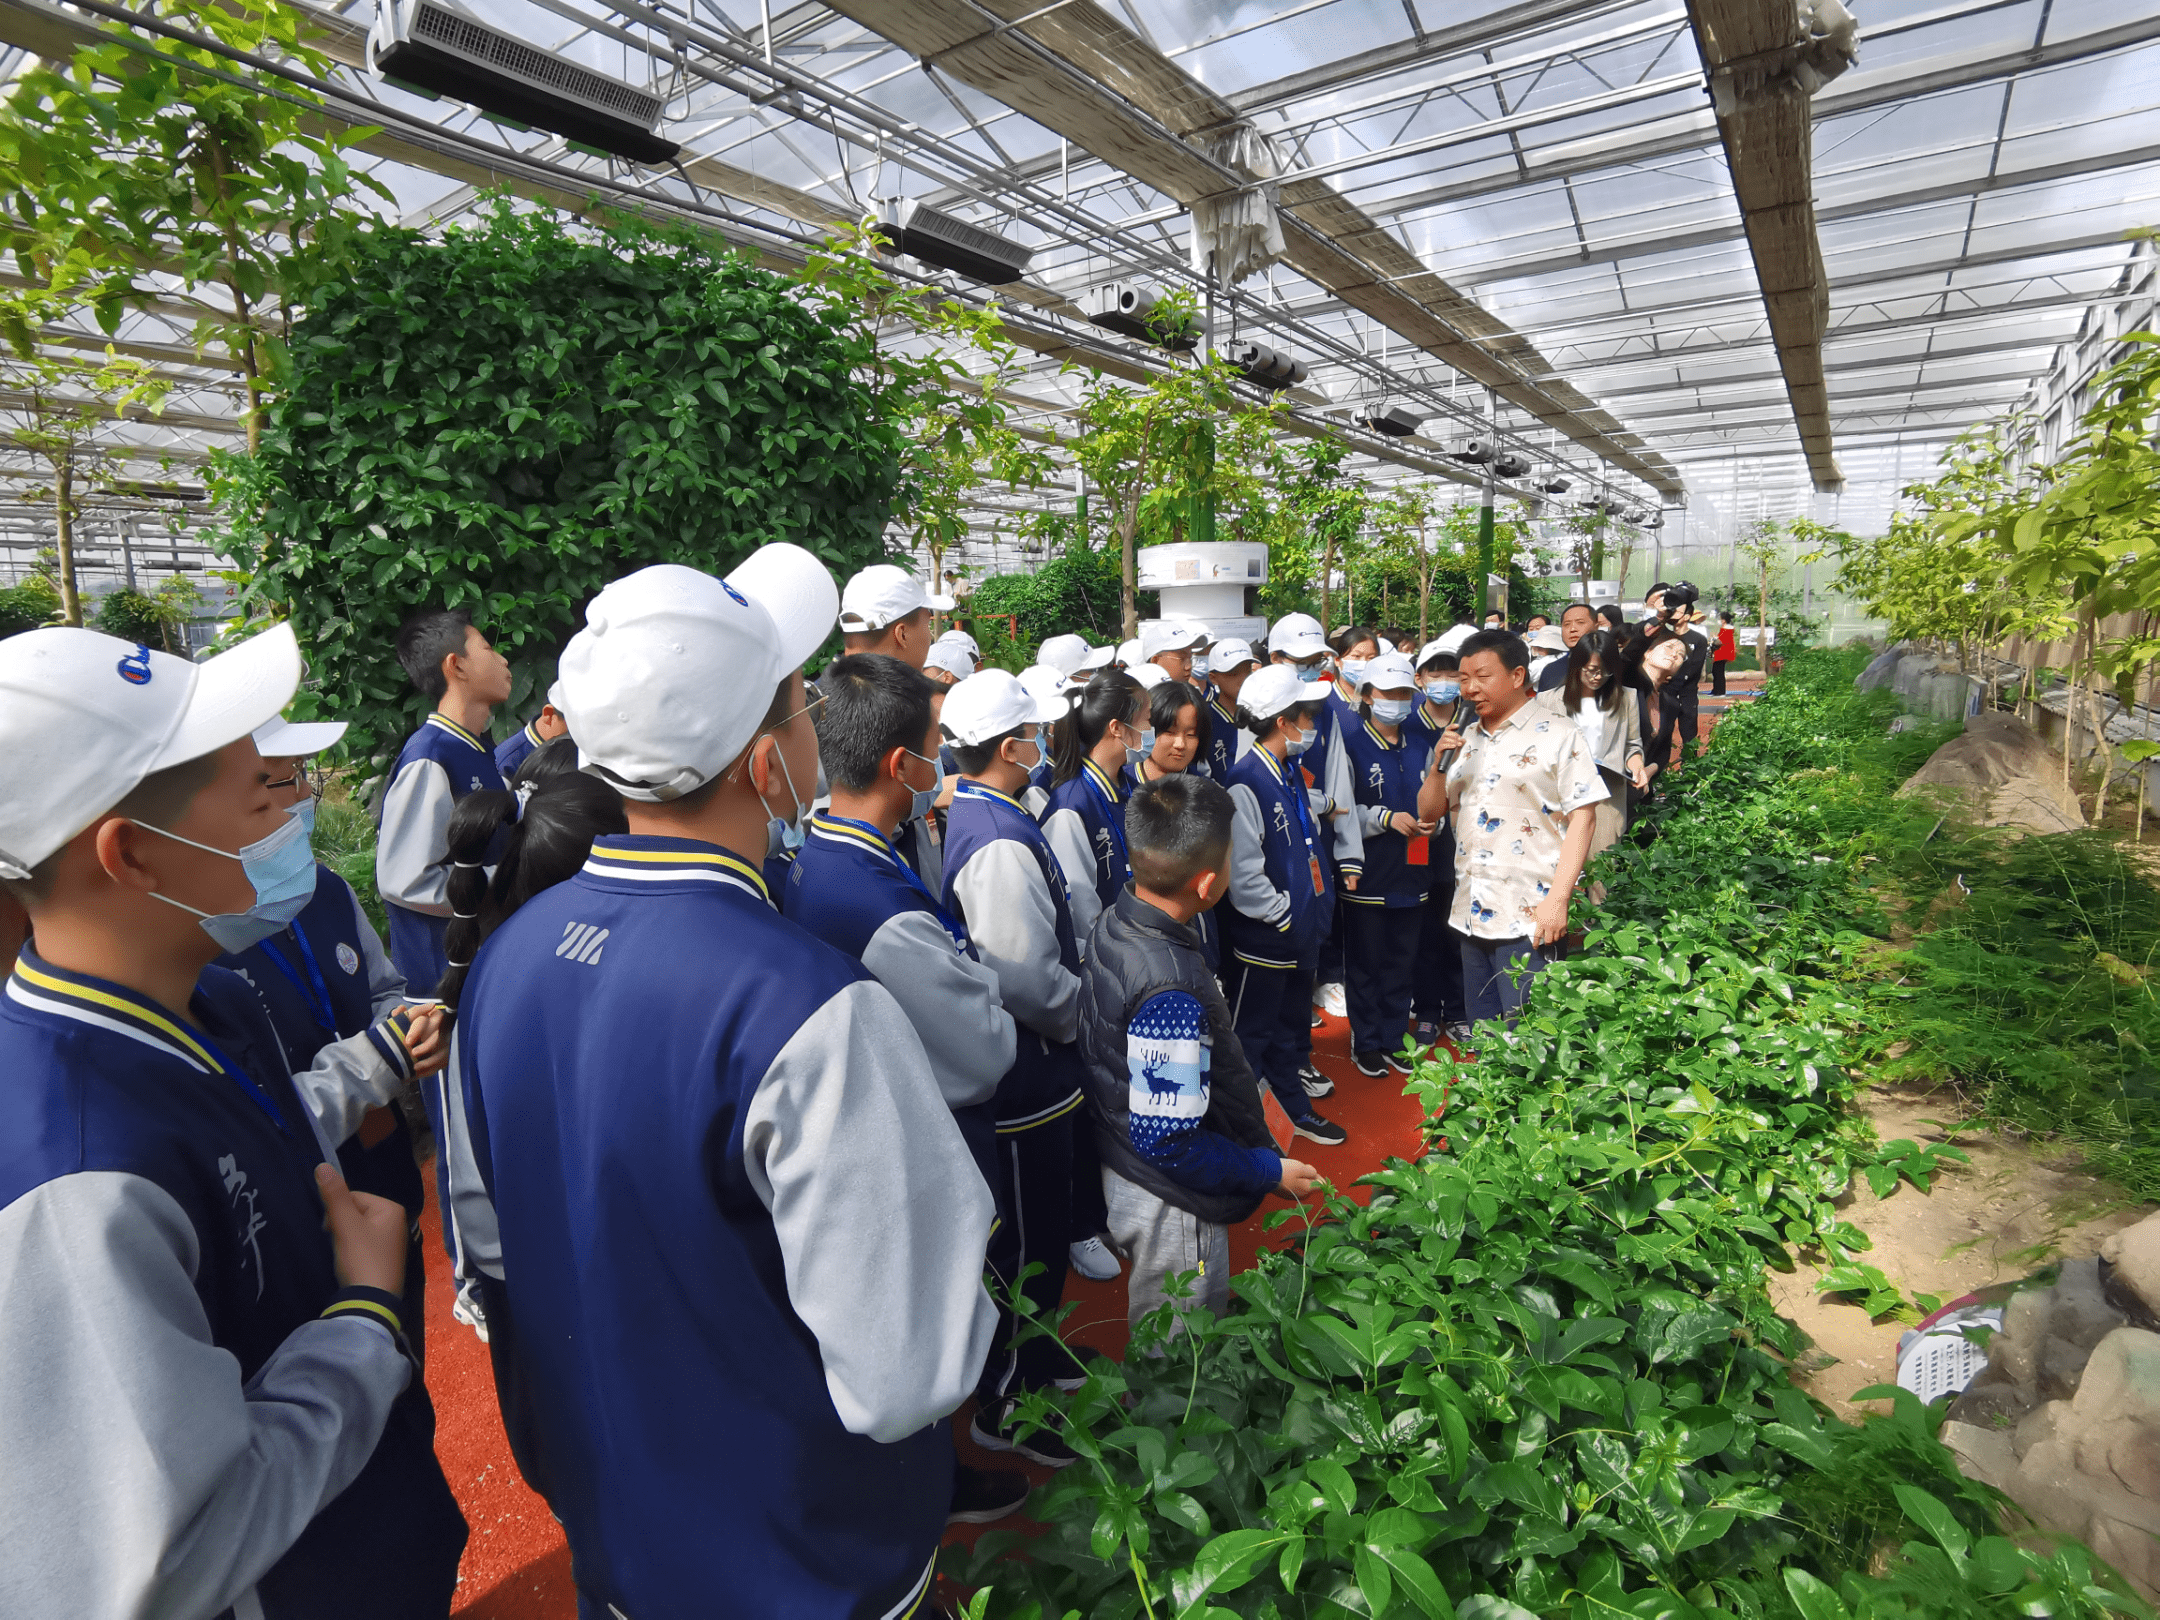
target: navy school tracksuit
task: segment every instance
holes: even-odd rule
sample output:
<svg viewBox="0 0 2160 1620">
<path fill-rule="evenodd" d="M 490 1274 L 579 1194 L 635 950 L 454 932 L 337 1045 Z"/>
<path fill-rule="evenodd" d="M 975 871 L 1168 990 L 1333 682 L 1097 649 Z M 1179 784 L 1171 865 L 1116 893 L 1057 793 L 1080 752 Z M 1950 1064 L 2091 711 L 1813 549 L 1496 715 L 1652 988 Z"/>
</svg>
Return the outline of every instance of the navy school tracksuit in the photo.
<svg viewBox="0 0 2160 1620">
<path fill-rule="evenodd" d="M 1345 947 L 1346 1000 L 1354 1053 L 1399 1052 L 1413 1007 L 1416 960 L 1430 869 L 1431 838 L 1411 839 L 1385 825 L 1396 811 L 1417 817 L 1417 798 L 1431 761 L 1434 734 L 1407 721 L 1398 730 L 1398 740 L 1390 743 L 1371 720 L 1360 715 L 1341 738 L 1350 760 L 1365 859 L 1359 889 L 1341 894 Z"/>
<path fill-rule="evenodd" d="M 339 1288 L 312 1171 L 334 1151 L 307 1108 L 256 993 L 229 971 L 206 968 L 184 1016 L 118 984 L 54 967 L 26 946 L 0 1005 L 0 1253 L 0 1366 L 0 1521 L 16 1527 L 0 1570 L 0 1611 L 24 1614 L 259 1614 L 281 1620 L 399 1620 L 448 1610 L 467 1530 L 432 1451 L 433 1418 L 424 1387 L 399 1339 L 401 1302 L 372 1290 Z"/>
<path fill-rule="evenodd" d="M 400 1111 L 390 1108 L 388 1132 L 370 1146 L 357 1135 L 365 1109 L 394 1101 L 411 1077 L 412 1066 L 401 1037 L 386 1017 L 405 1001 L 405 983 L 390 964 L 351 887 L 334 872 L 318 864 L 315 894 L 292 924 L 243 952 L 224 955 L 218 962 L 254 986 L 300 1083 L 338 1148 L 338 1165 L 350 1188 L 391 1199 L 407 1209 L 411 1232 L 405 1287 L 407 1333 L 418 1355 L 424 1351 L 424 1268 L 418 1228 L 425 1195 L 411 1136 Z"/>
<path fill-rule="evenodd" d="M 963 925 L 931 894 L 895 843 L 870 823 L 821 812 L 813 817 L 778 898 L 785 916 L 864 966 L 892 993 L 918 1034 L 940 1088 L 989 1188 L 998 1186 L 995 1091 L 1015 1058 L 1015 1024 L 1000 1002 L 996 974 L 982 963 Z"/>
<path fill-rule="evenodd" d="M 508 784 L 528 757 L 546 741 L 538 735 L 534 723 L 529 722 L 493 748 L 493 759 L 503 783 Z"/>
<path fill-rule="evenodd" d="M 1420 1022 L 1440 1027 L 1464 1020 L 1466 1009 L 1459 943 L 1448 922 L 1453 900 L 1456 848 L 1451 811 L 1432 835 L 1426 896 L 1422 909 L 1413 982 L 1413 1016 Z M 1434 749 L 1447 724 L 1433 717 L 1431 702 L 1420 702 L 1409 724 L 1428 737 Z M 1450 706 L 1450 716 L 1463 713 L 1460 702 Z"/>
<path fill-rule="evenodd" d="M 1298 1073 L 1310 1046 L 1310 997 L 1320 945 L 1333 914 L 1335 889 L 1297 760 L 1279 761 L 1264 747 L 1249 747 L 1233 767 L 1229 784 L 1235 810 L 1231 886 L 1223 922 L 1227 992 L 1238 1037 L 1251 1066 L 1294 1120 L 1313 1112 Z"/>
<path fill-rule="evenodd" d="M 1006 1216 L 990 1258 L 1001 1276 L 1014 1277 L 1031 1262 L 1044 1268 L 1022 1288 L 1044 1317 L 1055 1311 L 1063 1295 L 1072 1238 L 1074 1131 L 1084 1077 L 1076 1046 L 1081 966 L 1063 874 L 1041 827 L 1020 802 L 979 782 L 962 779 L 948 813 L 943 908 L 964 924 L 982 959 L 998 976 L 1001 1001 L 1018 1026 L 1014 1064 L 999 1085 L 996 1098 L 1001 1210 Z M 1070 1363 L 1052 1342 L 1036 1337 L 984 1370 L 984 1394 L 1002 1393 L 1011 1383 L 1034 1388 L 1070 1372 Z"/>
<path fill-rule="evenodd" d="M 1210 683 L 1207 688 L 1205 699 L 1209 707 L 1210 723 L 1210 750 L 1206 761 L 1207 773 L 1219 784 L 1227 784 L 1239 748 L 1239 728 L 1233 707 L 1225 705 L 1217 689 Z"/>
<path fill-rule="evenodd" d="M 473 791 L 504 789 L 504 777 L 486 744 L 440 713 L 432 713 L 403 745 L 382 796 L 377 855 L 377 885 L 386 904 L 391 959 L 414 996 L 432 997 L 447 967 L 443 941 L 449 919 L 447 831 L 456 802 Z"/>
<path fill-rule="evenodd" d="M 904 1013 L 863 967 L 774 912 L 755 866 L 708 842 L 634 835 L 601 836 L 581 873 L 527 901 L 480 949 L 460 1002 L 452 1149 L 480 1183 L 458 1182 L 461 1251 L 502 1276 L 550 1504 L 568 1532 L 582 1616 L 785 1615 L 812 1620 L 877 1620 L 914 1613 L 927 1589 L 950 1498 L 954 1450 L 945 1418 L 972 1390 L 997 1322 L 980 1277 L 994 1210 Z"/>
</svg>

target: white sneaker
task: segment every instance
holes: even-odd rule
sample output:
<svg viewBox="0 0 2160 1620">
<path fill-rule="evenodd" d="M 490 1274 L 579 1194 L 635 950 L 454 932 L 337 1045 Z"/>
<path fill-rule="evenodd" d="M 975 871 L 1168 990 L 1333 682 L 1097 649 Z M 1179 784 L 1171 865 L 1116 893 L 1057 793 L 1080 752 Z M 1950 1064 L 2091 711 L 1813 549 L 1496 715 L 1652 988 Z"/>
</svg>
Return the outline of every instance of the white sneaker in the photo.
<svg viewBox="0 0 2160 1620">
<path fill-rule="evenodd" d="M 1313 999 L 1329 1017 L 1347 1017 L 1347 1006 L 1344 986 L 1337 981 L 1318 986 Z"/>
<path fill-rule="evenodd" d="M 1084 1240 L 1071 1243 L 1068 1252 L 1071 1266 L 1087 1279 L 1095 1281 L 1108 1281 L 1120 1275 L 1121 1269 L 1119 1260 L 1099 1236 L 1092 1236 Z"/>
<path fill-rule="evenodd" d="M 489 1330 L 478 1300 L 476 1287 L 470 1287 L 461 1291 L 453 1299 L 452 1312 L 454 1320 L 471 1328 L 483 1344 L 489 1343 Z"/>
</svg>

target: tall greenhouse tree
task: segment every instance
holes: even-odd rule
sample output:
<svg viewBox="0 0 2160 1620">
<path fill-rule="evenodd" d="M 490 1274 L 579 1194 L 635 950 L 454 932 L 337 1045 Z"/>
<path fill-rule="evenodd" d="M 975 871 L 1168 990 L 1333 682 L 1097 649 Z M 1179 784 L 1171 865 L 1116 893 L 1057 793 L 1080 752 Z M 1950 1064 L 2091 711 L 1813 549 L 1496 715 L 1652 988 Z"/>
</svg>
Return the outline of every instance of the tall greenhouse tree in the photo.
<svg viewBox="0 0 2160 1620">
<path fill-rule="evenodd" d="M 194 310 L 196 344 L 224 349 L 245 382 L 247 447 L 257 449 L 270 375 L 278 363 L 278 326 L 270 306 L 283 295 L 291 248 L 303 238 L 322 246 L 349 226 L 363 192 L 390 199 L 386 187 L 350 167 L 344 152 L 359 134 L 326 135 L 312 115 L 317 100 L 304 89 L 280 82 L 275 92 L 237 79 L 231 60 L 199 47 L 114 24 L 104 25 L 113 42 L 86 46 L 64 60 L 30 59 L 0 102 L 0 240 L 24 272 L 46 286 L 69 288 L 110 335 L 130 309 L 178 302 Z M 249 0 L 151 0 L 144 15 L 205 36 L 234 51 L 279 58 L 318 75 L 330 72 L 330 60 L 304 42 L 299 9 Z"/>
</svg>

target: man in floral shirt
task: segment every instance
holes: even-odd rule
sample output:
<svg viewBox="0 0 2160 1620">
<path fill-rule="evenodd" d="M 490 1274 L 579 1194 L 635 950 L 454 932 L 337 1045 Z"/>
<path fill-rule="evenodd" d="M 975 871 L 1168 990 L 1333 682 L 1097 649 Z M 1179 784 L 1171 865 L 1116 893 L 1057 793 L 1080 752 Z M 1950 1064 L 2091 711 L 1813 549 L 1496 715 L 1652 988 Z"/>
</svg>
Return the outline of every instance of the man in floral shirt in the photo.
<svg viewBox="0 0 2160 1620">
<path fill-rule="evenodd" d="M 1455 757 L 1446 777 L 1449 810 L 1455 814 L 1456 886 L 1450 922 L 1461 948 L 1468 1019 L 1513 1019 L 1536 972 L 1557 956 L 1567 928 L 1569 898 L 1588 858 L 1596 803 L 1609 796 L 1578 727 L 1536 698 L 1529 679 L 1527 650 L 1521 638 L 1506 630 L 1486 630 L 1465 640 L 1459 653 L 1462 696 L 1478 717 L 1467 733 L 1451 725 L 1437 746 Z"/>
</svg>

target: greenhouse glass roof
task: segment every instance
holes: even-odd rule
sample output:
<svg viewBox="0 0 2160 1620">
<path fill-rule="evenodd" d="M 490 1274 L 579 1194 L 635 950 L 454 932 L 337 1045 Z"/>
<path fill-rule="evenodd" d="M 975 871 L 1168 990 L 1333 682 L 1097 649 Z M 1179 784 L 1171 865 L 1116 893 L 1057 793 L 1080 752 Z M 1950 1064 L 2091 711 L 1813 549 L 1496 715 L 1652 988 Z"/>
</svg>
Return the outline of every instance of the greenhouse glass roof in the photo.
<svg viewBox="0 0 2160 1620">
<path fill-rule="evenodd" d="M 1146 369 L 1148 353 L 1081 320 L 1078 302 L 1103 281 L 1190 282 L 1194 204 L 1255 193 L 1280 205 L 1285 252 L 1217 295 L 1214 329 L 1294 353 L 1312 368 L 1290 403 L 1300 420 L 1350 431 L 1377 475 L 1474 477 L 1445 452 L 1488 419 L 1536 460 L 1630 501 L 1737 517 L 1815 510 L 1867 529 L 1952 436 L 2024 400 L 2089 318 L 2126 298 L 2138 226 L 2160 222 L 2160 14 L 2133 0 L 1856 0 L 1858 59 L 1812 95 L 1812 207 L 1763 230 L 1749 195 L 1809 196 L 1807 155 L 1718 118 L 1710 79 L 1749 68 L 1703 57 L 1731 0 L 1454 0 L 840 0 L 834 5 L 725 0 L 461 0 L 492 26 L 664 97 L 662 134 L 682 146 L 681 166 L 642 169 L 373 80 L 361 65 L 372 0 L 319 12 L 352 117 L 386 124 L 367 161 L 413 224 L 456 220 L 491 174 L 531 193 L 588 184 L 660 200 L 784 261 L 827 224 L 914 197 L 1031 249 L 1023 282 L 998 291 L 1031 361 L 1013 396 L 1053 425 L 1086 380 L 1065 361 Z M 228 377 L 184 364 L 185 320 L 148 314 L 122 335 L 166 356 L 189 382 L 143 439 L 192 455 L 229 428 L 237 392 Z M 1385 399 L 1427 418 L 1415 437 L 1387 442 L 1355 431 L 1354 413 Z M 1794 310 L 1825 294 L 1818 341 L 1795 343 Z M 68 12 L 61 0 L 0 0 L 0 16 Z"/>
</svg>

